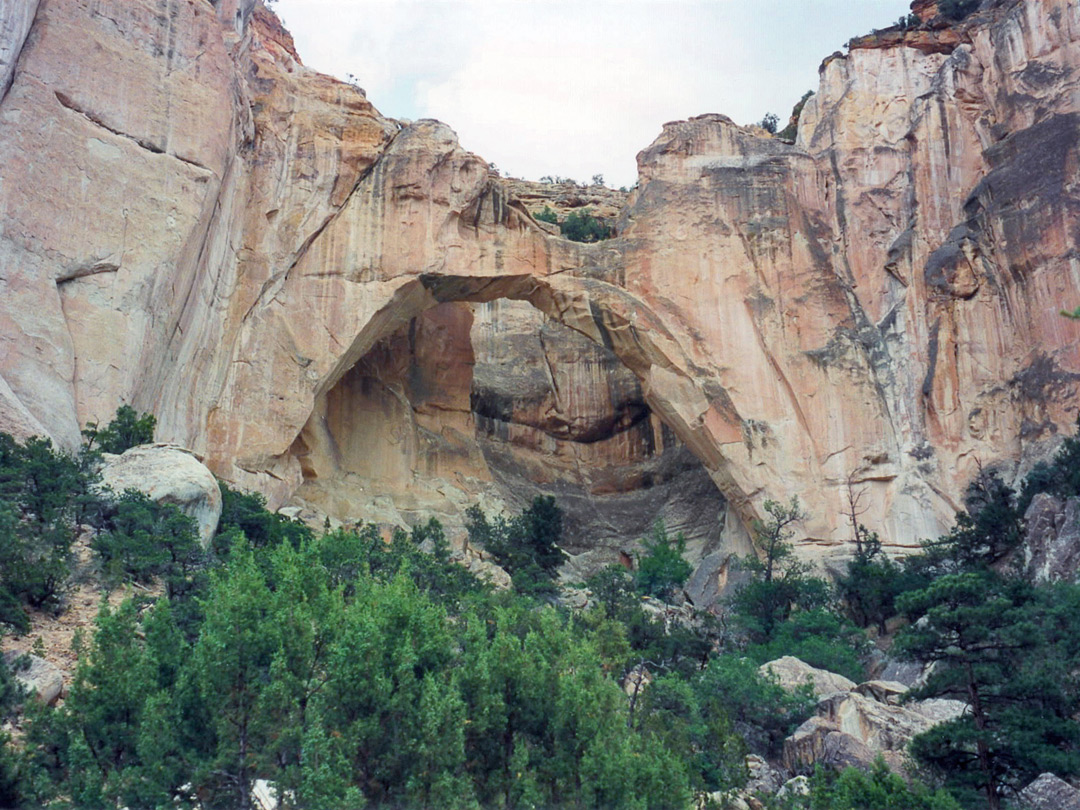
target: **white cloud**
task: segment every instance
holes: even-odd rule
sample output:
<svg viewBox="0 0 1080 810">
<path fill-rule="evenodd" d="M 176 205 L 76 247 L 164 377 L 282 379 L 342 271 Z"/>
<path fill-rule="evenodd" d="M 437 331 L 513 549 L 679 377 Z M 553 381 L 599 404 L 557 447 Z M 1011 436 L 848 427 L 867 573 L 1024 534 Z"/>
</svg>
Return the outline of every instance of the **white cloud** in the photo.
<svg viewBox="0 0 1080 810">
<path fill-rule="evenodd" d="M 665 121 L 719 111 L 742 123 L 758 120 L 769 110 L 784 117 L 804 90 L 816 87 L 818 63 L 850 37 L 887 25 L 906 10 L 907 0 L 515 0 L 280 0 L 277 5 L 307 65 L 340 76 L 353 73 L 381 112 L 397 117 L 437 117 L 456 129 L 463 145 L 513 174 L 534 179 L 549 173 L 585 180 L 598 171 L 616 185 L 630 185 L 637 175 L 633 157 L 653 140 Z"/>
</svg>

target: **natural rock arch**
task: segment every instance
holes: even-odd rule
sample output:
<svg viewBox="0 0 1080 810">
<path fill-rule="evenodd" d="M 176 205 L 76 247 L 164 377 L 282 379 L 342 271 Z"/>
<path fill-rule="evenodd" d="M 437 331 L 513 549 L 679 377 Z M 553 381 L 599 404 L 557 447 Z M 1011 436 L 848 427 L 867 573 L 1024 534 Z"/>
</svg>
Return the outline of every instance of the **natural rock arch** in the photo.
<svg viewBox="0 0 1080 810">
<path fill-rule="evenodd" d="M 527 302 L 550 319 L 610 350 L 639 380 L 646 404 L 700 461 L 740 521 L 747 526 L 757 517 L 751 502 L 730 473 L 722 445 L 728 442 L 743 442 L 741 420 L 719 386 L 709 393 L 687 372 L 691 364 L 677 341 L 644 303 L 623 289 L 596 279 L 560 275 L 541 277 L 524 274 L 485 276 L 422 274 L 403 283 L 364 325 L 350 345 L 316 387 L 313 419 L 320 411 L 319 403 L 374 346 L 431 309 L 449 303 L 483 303 L 504 299 Z"/>
<path fill-rule="evenodd" d="M 184 24 L 111 0 L 106 14 L 88 15 L 85 3 L 43 3 L 32 36 L 24 14 L 7 37 L 19 68 L 5 79 L 3 251 L 8 285 L 0 301 L 0 423 L 24 435 L 42 431 L 74 447 L 80 422 L 107 419 L 121 401 L 158 415 L 159 435 L 203 453 L 214 472 L 279 504 L 298 486 L 301 471 L 288 451 L 320 397 L 371 339 L 395 294 L 435 299 L 420 274 L 498 284 L 555 312 L 561 297 L 578 309 L 563 314 L 585 334 L 609 338 L 642 381 L 657 411 L 677 427 L 743 515 L 767 498 L 799 495 L 810 515 L 799 543 L 813 558 L 842 557 L 852 548 L 843 502 L 852 471 L 868 494 L 866 519 L 892 551 L 909 554 L 948 525 L 979 462 L 1019 475 L 1071 430 L 1080 386 L 1080 324 L 1058 316 L 1062 301 L 1079 300 L 1075 200 L 1077 104 L 1061 66 L 1076 62 L 1076 3 L 1046 0 L 1039 14 L 981 14 L 960 44 L 927 43 L 918 32 L 867 40 L 823 64 L 819 91 L 805 105 L 794 147 L 711 114 L 669 124 L 638 157 L 639 179 L 612 242 L 581 247 L 544 233 L 485 161 L 461 148 L 449 127 L 429 120 L 406 124 L 382 117 L 358 89 L 304 68 L 278 21 L 242 0 L 176 5 Z M 646 311 L 619 298 L 619 287 L 663 322 L 639 335 Z M 127 30 L 139 30 L 160 47 L 131 51 Z M 72 31 L 89 43 L 70 70 Z M 54 193 L 81 183 L 91 194 Z M 494 295 L 471 285 L 461 296 Z"/>
<path fill-rule="evenodd" d="M 219 394 L 205 412 L 180 413 L 176 421 L 220 475 L 267 494 L 272 506 L 286 502 L 305 479 L 294 445 L 327 394 L 380 340 L 444 301 L 520 300 L 610 350 L 639 379 L 645 403 L 699 459 L 744 526 L 750 526 L 766 498 L 799 494 L 810 516 L 803 528 L 812 545 L 841 547 L 847 537 L 835 494 L 853 467 L 868 467 L 867 486 L 877 489 L 875 520 L 898 515 L 905 535 L 916 536 L 929 509 L 924 486 L 890 485 L 903 458 L 880 391 L 874 385 L 862 347 L 847 341 L 851 362 L 837 370 L 816 363 L 814 351 L 851 326 L 850 300 L 828 265 L 824 226 L 804 216 L 788 217 L 800 173 L 784 168 L 788 153 L 745 165 L 757 172 L 732 195 L 723 161 L 715 171 L 678 162 L 691 146 L 724 154 L 756 149 L 759 142 L 716 116 L 672 125 L 641 159 L 644 183 L 624 213 L 616 239 L 584 246 L 546 234 L 480 159 L 460 148 L 452 131 L 438 122 L 420 121 L 397 132 L 358 179 L 339 209 L 307 222 L 315 227 L 272 262 L 253 261 L 238 274 L 240 294 L 233 297 L 235 331 L 222 337 L 232 348 L 228 369 L 207 365 Z M 689 242 L 691 219 L 717 216 L 717 206 L 732 223 L 756 218 L 750 236 L 717 220 L 715 238 Z M 838 418 L 850 402 L 864 403 L 865 421 Z M 750 255 L 757 272 L 752 279 L 739 270 Z M 808 415 L 801 406 L 811 395 L 822 405 Z M 665 219 L 675 203 L 680 213 L 675 227 Z"/>
</svg>

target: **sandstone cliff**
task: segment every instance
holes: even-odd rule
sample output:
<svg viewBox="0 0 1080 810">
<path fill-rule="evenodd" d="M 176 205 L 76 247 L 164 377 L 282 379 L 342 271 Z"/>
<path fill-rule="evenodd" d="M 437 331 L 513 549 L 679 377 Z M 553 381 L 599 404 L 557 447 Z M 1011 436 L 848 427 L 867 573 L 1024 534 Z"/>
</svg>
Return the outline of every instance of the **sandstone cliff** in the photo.
<svg viewBox="0 0 1080 810">
<path fill-rule="evenodd" d="M 519 505 L 537 491 L 555 491 L 571 508 L 571 550 L 613 560 L 660 514 L 694 538 L 693 552 L 722 572 L 725 551 L 747 549 L 746 529 L 766 498 L 799 494 L 811 516 L 801 528 L 808 555 L 844 556 L 850 537 L 843 511 L 849 482 L 863 493 L 864 520 L 900 551 L 947 525 L 978 462 L 1018 472 L 1070 425 L 1078 402 L 1080 324 L 1056 314 L 1080 302 L 1080 8 L 1068 0 L 993 0 L 960 26 L 936 24 L 864 38 L 823 64 L 820 89 L 805 108 L 792 146 L 713 114 L 670 124 L 639 157 L 639 184 L 619 217 L 617 238 L 593 245 L 572 244 L 546 232 L 479 156 L 465 152 L 446 125 L 426 120 L 405 126 L 379 115 L 360 90 L 305 68 L 276 18 L 253 0 L 5 0 L 0 29 L 0 429 L 75 444 L 81 422 L 106 419 L 122 401 L 158 415 L 158 439 L 191 447 L 220 477 L 265 492 L 277 506 L 293 498 L 342 519 L 364 517 L 398 523 L 429 512 L 454 520 L 468 503 Z"/>
</svg>

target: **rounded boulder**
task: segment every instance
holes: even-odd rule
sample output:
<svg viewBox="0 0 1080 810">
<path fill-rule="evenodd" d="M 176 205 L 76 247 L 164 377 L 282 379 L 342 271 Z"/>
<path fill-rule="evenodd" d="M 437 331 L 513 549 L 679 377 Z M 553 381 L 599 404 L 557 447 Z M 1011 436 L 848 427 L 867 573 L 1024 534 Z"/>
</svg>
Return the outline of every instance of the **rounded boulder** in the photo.
<svg viewBox="0 0 1080 810">
<path fill-rule="evenodd" d="M 118 495 L 130 489 L 142 492 L 155 502 L 172 504 L 197 522 L 200 542 L 204 547 L 208 545 L 217 528 L 222 509 L 222 501 L 218 482 L 208 468 L 190 451 L 176 445 L 158 443 L 134 447 L 119 455 L 105 454 L 101 475 L 102 485 Z"/>
</svg>

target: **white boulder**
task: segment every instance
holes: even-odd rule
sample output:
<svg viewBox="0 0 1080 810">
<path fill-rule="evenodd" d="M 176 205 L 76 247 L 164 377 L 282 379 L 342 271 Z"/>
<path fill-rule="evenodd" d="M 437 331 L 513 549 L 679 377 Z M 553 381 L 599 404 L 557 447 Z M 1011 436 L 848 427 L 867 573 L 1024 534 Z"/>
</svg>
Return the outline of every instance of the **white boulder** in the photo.
<svg viewBox="0 0 1080 810">
<path fill-rule="evenodd" d="M 208 545 L 216 530 L 222 509 L 222 500 L 217 480 L 192 452 L 176 445 L 158 443 L 134 447 L 120 455 L 104 454 L 104 463 L 101 471 L 102 485 L 118 496 L 128 489 L 138 490 L 156 502 L 173 504 L 197 522 L 200 541 L 204 547 Z"/>
<path fill-rule="evenodd" d="M 35 655 L 27 655 L 28 665 L 26 669 L 17 669 L 14 674 L 17 681 L 32 695 L 47 705 L 51 705 L 64 693 L 64 672 L 53 664 Z M 5 663 L 11 667 L 20 656 L 18 652 L 10 651 L 3 655 Z"/>
</svg>

